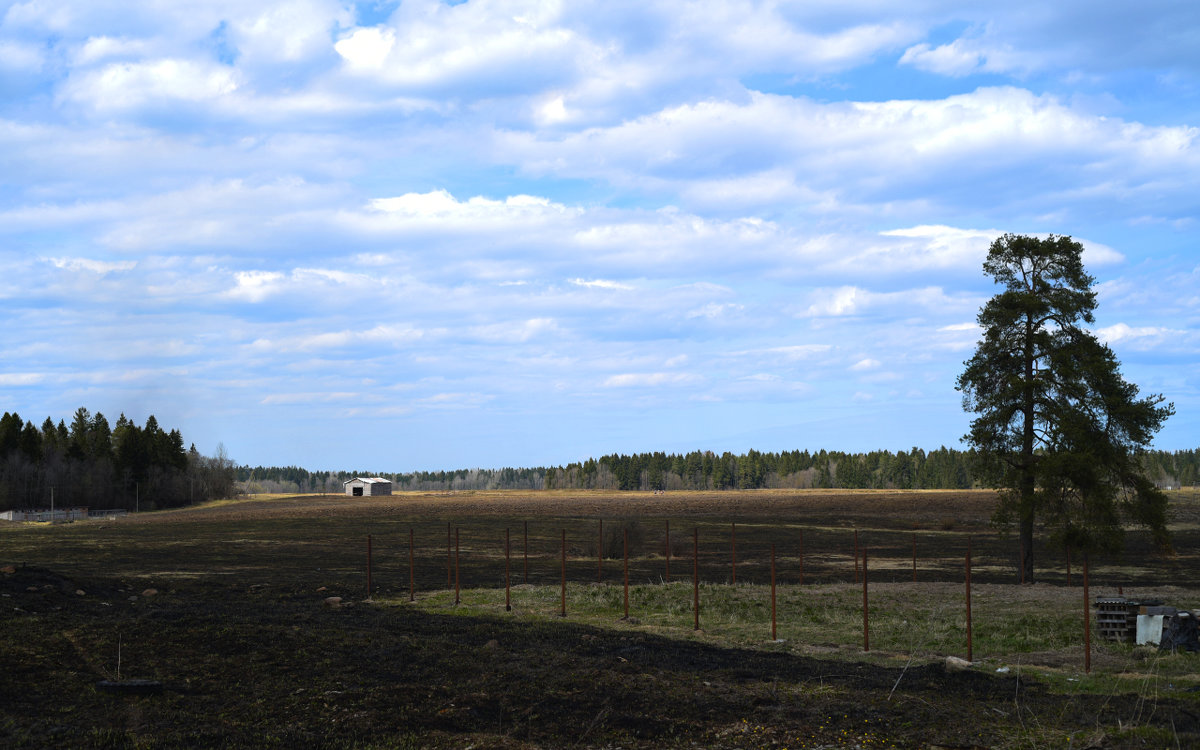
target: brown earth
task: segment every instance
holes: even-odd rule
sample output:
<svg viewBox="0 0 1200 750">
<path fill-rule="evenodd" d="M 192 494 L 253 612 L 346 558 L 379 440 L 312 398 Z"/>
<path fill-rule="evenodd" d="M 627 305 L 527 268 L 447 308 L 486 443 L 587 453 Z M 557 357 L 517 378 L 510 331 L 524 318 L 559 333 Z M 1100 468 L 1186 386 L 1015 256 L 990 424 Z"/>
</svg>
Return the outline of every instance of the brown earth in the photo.
<svg viewBox="0 0 1200 750">
<path fill-rule="evenodd" d="M 4 530 L 0 535 L 0 565 L 14 565 L 0 579 L 0 745 L 7 747 L 651 748 L 1098 747 L 1200 747 L 1200 705 L 1195 694 L 1148 674 L 1144 689 L 1061 692 L 1016 670 L 1008 674 L 948 670 L 939 662 L 892 665 L 815 645 L 805 653 L 657 636 L 617 622 L 604 629 L 569 621 L 436 612 L 396 603 L 362 601 L 363 540 L 373 534 L 381 584 L 398 591 L 411 529 L 423 592 L 446 585 L 446 524 L 460 530 L 470 557 L 463 583 L 495 587 L 504 530 L 530 524 L 535 583 L 557 583 L 556 554 L 562 529 L 573 538 L 571 580 L 585 580 L 597 570 L 587 544 L 599 519 L 638 520 L 647 538 L 636 568 L 648 580 L 662 568 L 660 526 L 701 530 L 707 546 L 699 560 L 704 580 L 721 580 L 728 561 L 726 527 L 736 521 L 746 577 L 762 579 L 764 552 L 772 542 L 788 553 L 793 577 L 797 542 L 811 558 L 809 576 L 844 582 L 852 578 L 850 535 L 856 527 L 883 574 L 905 578 L 914 524 L 920 536 L 921 583 L 909 585 L 915 598 L 929 582 L 961 580 L 961 543 L 969 531 L 995 585 L 1011 583 L 1010 542 L 988 527 L 991 493 L 766 492 L 733 493 L 470 493 L 379 498 L 290 498 L 151 514 L 118 522 Z M 1131 582 L 1194 569 L 1187 554 L 1171 559 L 1097 561 L 1098 575 Z M 119 678 L 161 681 L 160 695 L 112 694 L 96 689 L 99 680 Z M 337 610 L 321 605 L 331 595 L 344 599 Z M 1047 580 L 1066 572 L 1046 565 Z M 1195 542 L 1185 528 L 1176 541 Z"/>
</svg>

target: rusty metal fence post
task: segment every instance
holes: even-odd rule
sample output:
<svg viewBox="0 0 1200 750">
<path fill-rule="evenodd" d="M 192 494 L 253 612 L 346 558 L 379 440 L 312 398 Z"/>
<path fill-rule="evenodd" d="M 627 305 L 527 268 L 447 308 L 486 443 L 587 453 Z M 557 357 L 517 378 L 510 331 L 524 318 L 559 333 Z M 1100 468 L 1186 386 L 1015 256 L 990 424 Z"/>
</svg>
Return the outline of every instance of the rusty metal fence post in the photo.
<svg viewBox="0 0 1200 750">
<path fill-rule="evenodd" d="M 862 561 L 862 592 L 863 626 L 864 652 L 869 652 L 870 648 L 869 641 L 869 617 L 868 594 L 868 572 L 867 550 L 864 548 L 861 549 Z"/>
<path fill-rule="evenodd" d="M 698 563 L 698 528 L 694 527 L 693 566 L 694 611 L 694 630 L 698 631 L 700 627 L 699 619 L 700 611 L 699 586 Z"/>
<path fill-rule="evenodd" d="M 968 534 L 967 541 L 967 548 L 965 562 L 965 588 L 967 649 L 966 660 L 969 662 L 973 661 L 973 634 L 971 600 L 971 538 Z"/>
<path fill-rule="evenodd" d="M 454 534 L 454 574 L 455 604 L 460 604 L 460 588 L 459 545 L 459 529 L 455 527 Z"/>
<path fill-rule="evenodd" d="M 623 530 L 623 546 L 624 568 L 624 615 L 623 619 L 629 620 L 629 579 L 628 556 L 628 529 L 626 526 Z"/>
<path fill-rule="evenodd" d="M 854 530 L 854 564 L 855 582 L 858 583 L 860 579 L 859 559 L 860 551 L 858 533 L 857 527 Z"/>
<path fill-rule="evenodd" d="M 525 521 L 523 525 L 524 533 L 524 577 L 523 582 L 528 585 L 528 521 Z"/>
<path fill-rule="evenodd" d="M 801 528 L 799 531 L 799 583 L 802 587 L 804 584 L 804 552 L 803 531 Z"/>
<path fill-rule="evenodd" d="M 505 535 L 505 583 L 506 605 L 506 611 L 511 611 L 510 570 L 510 530 L 506 526 Z"/>
<path fill-rule="evenodd" d="M 665 523 L 665 538 L 664 542 L 665 554 L 665 582 L 670 583 L 670 556 L 671 552 L 670 547 L 670 534 L 669 519 Z"/>
<path fill-rule="evenodd" d="M 915 584 L 917 580 L 917 534 L 914 532 L 912 536 L 912 580 Z"/>
<path fill-rule="evenodd" d="M 776 557 L 775 544 L 771 543 L 771 625 L 772 641 L 777 640 L 776 600 Z"/>
<path fill-rule="evenodd" d="M 1089 556 L 1085 550 L 1083 561 L 1083 587 L 1084 609 L 1085 655 L 1085 673 L 1090 673 L 1091 667 L 1091 629 L 1090 624 L 1091 620 L 1090 609 L 1089 584 Z"/>
<path fill-rule="evenodd" d="M 372 593 L 372 535 L 368 534 L 367 543 L 367 566 L 366 575 L 367 583 L 367 599 L 370 600 Z"/>
<path fill-rule="evenodd" d="M 736 543 L 736 523 L 731 523 L 731 583 L 736 585 L 736 566 L 737 562 Z"/>
<path fill-rule="evenodd" d="M 602 583 L 602 571 L 604 544 L 603 527 L 603 520 L 599 518 L 598 544 L 598 548 L 597 552 L 598 556 L 597 583 Z"/>
<path fill-rule="evenodd" d="M 566 549 L 565 528 L 561 532 L 561 616 L 566 618 Z"/>
<path fill-rule="evenodd" d="M 409 553 L 410 602 L 415 601 L 415 583 L 414 560 L 414 532 L 410 526 Z"/>
</svg>

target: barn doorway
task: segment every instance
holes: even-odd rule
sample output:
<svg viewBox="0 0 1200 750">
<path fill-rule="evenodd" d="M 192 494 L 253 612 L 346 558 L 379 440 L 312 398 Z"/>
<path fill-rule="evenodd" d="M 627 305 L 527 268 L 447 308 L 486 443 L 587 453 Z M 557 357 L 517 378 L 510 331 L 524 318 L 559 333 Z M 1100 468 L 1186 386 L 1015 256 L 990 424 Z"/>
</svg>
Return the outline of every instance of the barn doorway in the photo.
<svg viewBox="0 0 1200 750">
<path fill-rule="evenodd" d="M 363 496 L 363 487 L 353 487 L 352 492 L 353 496 Z"/>
</svg>

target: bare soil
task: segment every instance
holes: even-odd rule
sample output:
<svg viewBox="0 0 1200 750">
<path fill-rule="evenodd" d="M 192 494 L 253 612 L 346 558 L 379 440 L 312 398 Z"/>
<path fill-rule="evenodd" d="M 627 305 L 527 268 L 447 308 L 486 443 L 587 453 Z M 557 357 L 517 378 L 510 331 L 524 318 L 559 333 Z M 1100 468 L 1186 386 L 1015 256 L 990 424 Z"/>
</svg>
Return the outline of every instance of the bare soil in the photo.
<svg viewBox="0 0 1200 750">
<path fill-rule="evenodd" d="M 691 494 L 485 493 L 364 498 L 292 498 L 143 515 L 117 522 L 3 530 L 0 535 L 0 589 L 0 745 L 7 747 L 215 747 L 544 748 L 755 747 L 828 748 L 1155 747 L 1200 745 L 1200 704 L 1197 694 L 1149 680 L 1152 690 L 1064 693 L 1024 674 L 949 670 L 940 662 L 892 666 L 815 647 L 804 653 L 655 636 L 615 621 L 602 629 L 570 621 L 440 613 L 394 603 L 363 601 L 364 540 L 372 534 L 380 590 L 404 592 L 410 528 L 421 591 L 446 588 L 447 525 L 460 531 L 465 585 L 496 587 L 506 528 L 515 542 L 529 523 L 534 583 L 557 583 L 556 555 L 564 529 L 572 540 L 570 575 L 581 582 L 597 572 L 592 543 L 600 519 L 638 520 L 646 538 L 635 568 L 643 581 L 660 575 L 666 521 L 680 534 L 699 529 L 707 545 L 699 560 L 704 581 L 727 575 L 729 525 L 737 522 L 741 576 L 763 580 L 763 552 L 774 542 L 792 557 L 784 573 L 795 581 L 796 542 L 811 556 L 807 576 L 834 581 L 853 580 L 851 536 L 855 528 L 889 577 L 907 578 L 913 533 L 918 535 L 922 569 L 914 588 L 958 580 L 961 543 L 969 532 L 994 585 L 1011 585 L 1010 542 L 988 527 L 991 493 L 765 492 Z M 1133 584 L 1196 571 L 1187 555 L 1165 559 L 1096 561 L 1100 576 Z M 100 679 L 158 679 L 165 687 L 159 695 L 120 695 L 97 690 Z M 1047 587 L 1066 570 L 1045 550 Z M 336 609 L 323 604 L 330 595 L 343 598 Z"/>
</svg>

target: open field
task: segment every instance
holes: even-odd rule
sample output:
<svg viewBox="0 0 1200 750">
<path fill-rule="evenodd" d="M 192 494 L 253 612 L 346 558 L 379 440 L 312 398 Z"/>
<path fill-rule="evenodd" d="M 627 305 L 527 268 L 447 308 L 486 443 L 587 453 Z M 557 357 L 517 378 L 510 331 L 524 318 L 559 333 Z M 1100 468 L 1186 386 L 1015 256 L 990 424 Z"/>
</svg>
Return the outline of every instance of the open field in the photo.
<svg viewBox="0 0 1200 750">
<path fill-rule="evenodd" d="M 1083 673 L 1081 570 L 1075 560 L 1069 587 L 1063 554 L 1038 547 L 1039 584 L 1014 586 L 1016 544 L 987 525 L 993 496 L 985 492 L 758 491 L 672 494 L 579 492 L 416 494 L 381 498 L 271 497 L 144 515 L 113 522 L 0 526 L 0 563 L 17 569 L 1 576 L 0 745 L 18 747 L 326 746 L 347 747 L 1170 747 L 1200 744 L 1200 657 L 1098 642 L 1091 675 Z M 1173 494 L 1176 556 L 1157 556 L 1135 532 L 1122 559 L 1091 561 L 1092 596 L 1124 593 L 1199 608 L 1200 496 Z M 964 562 L 968 535 L 972 547 L 973 670 L 947 671 L 945 656 L 965 656 Z M 856 581 L 854 529 L 869 559 L 870 652 L 863 652 L 862 585 Z M 161 680 L 165 689 L 154 695 L 109 694 L 94 689 L 98 679 Z M 630 619 L 624 620 L 623 532 L 630 532 Z M 771 640 L 770 546 L 776 547 L 777 640 Z M 505 610 L 505 530 L 510 538 L 511 611 Z M 694 630 L 692 569 L 699 570 L 700 631 Z M 372 540 L 372 599 L 366 602 L 367 535 Z M 567 549 L 565 601 L 561 590 L 563 532 Z M 415 595 L 409 602 L 409 530 Z M 458 533 L 457 604 L 452 550 Z M 342 607 L 323 606 L 329 596 L 342 596 Z"/>
</svg>

